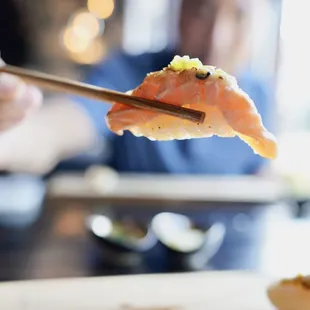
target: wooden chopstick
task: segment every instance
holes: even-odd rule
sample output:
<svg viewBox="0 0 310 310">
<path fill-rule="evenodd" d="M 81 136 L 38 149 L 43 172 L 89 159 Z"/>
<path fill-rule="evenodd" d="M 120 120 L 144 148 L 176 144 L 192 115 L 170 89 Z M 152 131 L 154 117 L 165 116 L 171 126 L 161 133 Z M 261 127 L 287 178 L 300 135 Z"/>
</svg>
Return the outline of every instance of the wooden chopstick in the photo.
<svg viewBox="0 0 310 310">
<path fill-rule="evenodd" d="M 29 82 L 41 87 L 55 91 L 70 93 L 97 100 L 112 103 L 117 102 L 138 108 L 154 111 L 199 123 L 203 122 L 206 114 L 203 112 L 174 105 L 158 101 L 141 98 L 118 92 L 71 80 L 35 71 L 8 65 L 4 65 L 6 66 L 0 67 L 0 71 L 18 76 L 27 82 Z"/>
</svg>

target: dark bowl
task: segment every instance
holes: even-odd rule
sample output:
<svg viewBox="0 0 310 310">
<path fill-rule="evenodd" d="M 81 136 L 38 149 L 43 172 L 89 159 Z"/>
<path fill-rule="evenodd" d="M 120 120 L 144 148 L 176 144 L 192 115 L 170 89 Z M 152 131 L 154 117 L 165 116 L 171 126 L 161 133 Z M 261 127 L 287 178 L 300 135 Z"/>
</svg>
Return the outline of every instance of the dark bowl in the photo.
<svg viewBox="0 0 310 310">
<path fill-rule="evenodd" d="M 114 219 L 105 215 L 92 215 L 88 217 L 86 225 L 88 230 L 98 249 L 103 262 L 110 265 L 124 267 L 134 266 L 140 264 L 143 258 L 143 254 L 153 248 L 158 241 L 150 228 L 146 225 L 137 222 L 133 220 L 128 221 L 121 218 Z"/>
<path fill-rule="evenodd" d="M 209 260 L 217 253 L 223 242 L 226 230 L 224 225 L 221 223 L 205 224 L 207 225 L 200 226 L 192 222 L 187 216 L 180 214 L 164 212 L 156 215 L 153 219 L 151 225 L 153 231 L 162 246 L 165 250 L 168 263 L 169 269 L 174 271 L 189 270 L 200 270 L 205 268 Z"/>
</svg>

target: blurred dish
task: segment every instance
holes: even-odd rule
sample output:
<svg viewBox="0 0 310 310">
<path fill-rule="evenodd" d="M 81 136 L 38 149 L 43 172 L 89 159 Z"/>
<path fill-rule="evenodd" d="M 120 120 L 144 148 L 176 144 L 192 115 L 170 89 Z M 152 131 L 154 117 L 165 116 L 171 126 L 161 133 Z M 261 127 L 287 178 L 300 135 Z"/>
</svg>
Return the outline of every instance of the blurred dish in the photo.
<svg viewBox="0 0 310 310">
<path fill-rule="evenodd" d="M 104 262 L 113 264 L 114 265 L 134 265 L 140 263 L 142 258 L 141 254 L 151 249 L 156 244 L 157 240 L 149 227 L 138 223 L 132 220 L 114 219 L 104 215 L 92 215 L 87 220 L 87 227 L 92 237 L 99 247 Z"/>
<path fill-rule="evenodd" d="M 112 192 L 117 186 L 119 182 L 119 176 L 118 172 L 111 168 L 107 166 L 103 166 L 93 165 L 86 170 L 84 177 L 91 190 L 98 193 L 103 192 Z"/>
<path fill-rule="evenodd" d="M 196 270 L 204 268 L 209 260 L 216 254 L 223 242 L 225 234 L 225 226 L 220 223 L 216 223 L 203 227 L 196 225 L 186 216 L 180 214 L 164 212 L 155 216 L 152 221 L 152 228 L 156 236 L 167 251 L 169 263 L 172 269 L 177 269 Z"/>
<path fill-rule="evenodd" d="M 44 181 L 39 177 L 21 174 L 2 174 L 0 178 L 0 225 L 4 227 L 19 228 L 28 227 L 34 223 L 38 218 L 40 214 L 46 191 L 46 187 Z"/>
</svg>

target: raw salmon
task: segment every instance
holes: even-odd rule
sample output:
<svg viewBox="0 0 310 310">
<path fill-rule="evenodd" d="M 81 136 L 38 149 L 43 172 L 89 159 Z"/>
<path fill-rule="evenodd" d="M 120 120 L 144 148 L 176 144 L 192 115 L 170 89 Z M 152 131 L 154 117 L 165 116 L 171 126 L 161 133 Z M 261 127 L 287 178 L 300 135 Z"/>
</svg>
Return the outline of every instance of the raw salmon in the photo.
<svg viewBox="0 0 310 310">
<path fill-rule="evenodd" d="M 130 94 L 140 97 L 160 101 L 206 112 L 204 123 L 197 123 L 160 113 L 132 107 L 118 103 L 113 104 L 105 119 L 110 130 L 121 136 L 125 130 L 129 130 L 132 134 L 138 137 L 143 136 L 151 140 L 175 140 L 212 137 L 214 135 L 221 137 L 232 137 L 237 136 L 249 145 L 255 153 L 263 157 L 273 159 L 277 157 L 277 145 L 275 137 L 264 127 L 261 116 L 250 97 L 239 87 L 236 79 L 222 70 L 214 67 L 204 65 L 197 59 L 191 59 L 187 56 L 175 56 L 171 63 L 161 71 L 153 72 L 148 74 L 141 85 L 134 89 Z"/>
</svg>

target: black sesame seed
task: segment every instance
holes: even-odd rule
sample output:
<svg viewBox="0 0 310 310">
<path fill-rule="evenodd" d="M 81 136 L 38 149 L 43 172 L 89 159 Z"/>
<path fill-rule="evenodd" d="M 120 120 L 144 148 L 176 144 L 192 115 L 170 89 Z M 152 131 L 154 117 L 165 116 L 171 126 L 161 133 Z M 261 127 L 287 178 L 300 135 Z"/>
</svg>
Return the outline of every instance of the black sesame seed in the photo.
<svg viewBox="0 0 310 310">
<path fill-rule="evenodd" d="M 196 74 L 196 78 L 201 79 L 199 80 L 204 80 L 208 78 L 211 74 L 210 72 L 199 72 L 197 73 Z"/>
</svg>

